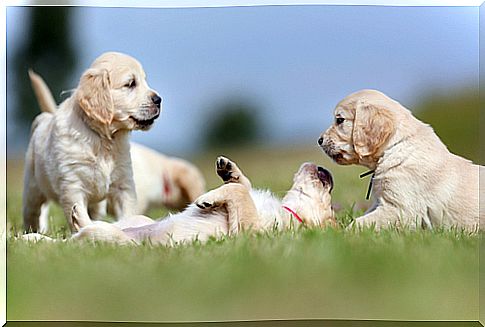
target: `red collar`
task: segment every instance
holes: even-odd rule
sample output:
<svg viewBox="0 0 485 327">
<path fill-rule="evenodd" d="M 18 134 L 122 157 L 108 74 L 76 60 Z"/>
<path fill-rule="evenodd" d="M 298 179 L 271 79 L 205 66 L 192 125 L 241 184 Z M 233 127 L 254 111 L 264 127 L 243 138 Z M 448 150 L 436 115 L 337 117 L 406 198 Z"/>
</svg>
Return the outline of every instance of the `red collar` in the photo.
<svg viewBox="0 0 485 327">
<path fill-rule="evenodd" d="M 288 212 L 296 219 L 301 223 L 304 224 L 303 220 L 301 218 L 295 211 L 288 207 L 284 205 L 281 207 Z"/>
<path fill-rule="evenodd" d="M 171 191 L 171 187 L 169 179 L 166 174 L 162 173 L 163 185 L 163 194 L 166 198 L 167 197 L 170 195 Z"/>
</svg>

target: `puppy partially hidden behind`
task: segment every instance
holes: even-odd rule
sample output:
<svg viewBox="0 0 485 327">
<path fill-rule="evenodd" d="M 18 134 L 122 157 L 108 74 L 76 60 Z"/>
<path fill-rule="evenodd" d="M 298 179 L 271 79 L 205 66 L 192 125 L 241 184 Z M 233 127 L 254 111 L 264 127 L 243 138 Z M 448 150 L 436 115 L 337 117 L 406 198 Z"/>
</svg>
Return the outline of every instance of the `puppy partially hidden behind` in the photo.
<svg viewBox="0 0 485 327">
<path fill-rule="evenodd" d="M 134 214 L 136 199 L 130 155 L 129 133 L 133 130 L 148 130 L 161 112 L 161 97 L 147 85 L 145 73 L 137 60 L 125 54 L 110 52 L 102 55 L 94 61 L 90 68 L 84 72 L 72 96 L 55 108 L 55 103 L 49 90 L 39 76 L 30 71 L 31 81 L 43 112 L 33 121 L 30 143 L 26 154 L 23 202 L 24 228 L 36 232 L 39 228 L 39 218 L 41 206 L 50 200 L 59 202 L 72 227 L 71 215 L 72 207 L 76 204 L 77 222 L 83 226 L 91 223 L 90 217 L 99 215 L 101 201 L 108 199 L 111 204 L 116 218 L 130 217 Z"/>
<path fill-rule="evenodd" d="M 153 208 L 165 207 L 171 209 L 181 210 L 205 192 L 205 180 L 199 169 L 191 163 L 183 159 L 167 156 L 142 145 L 132 142 L 130 149 L 133 168 L 133 175 L 135 183 L 137 198 L 137 208 L 136 213 L 142 214 Z"/>
<path fill-rule="evenodd" d="M 409 110 L 396 101 L 375 90 L 363 90 L 345 97 L 336 107 L 334 124 L 323 133 L 318 141 L 325 153 L 337 163 L 342 165 L 355 164 L 362 165 L 374 171 L 372 193 L 374 204 L 365 215 L 354 220 L 357 226 L 374 226 L 378 229 L 391 226 L 425 227 L 430 229 L 439 227 L 464 229 L 468 231 L 476 231 L 479 223 L 479 171 L 482 167 L 449 152 L 430 126 L 416 119 Z"/>
<path fill-rule="evenodd" d="M 323 168 L 310 163 L 304 163 L 294 177 L 293 185 L 281 202 L 268 191 L 252 189 L 250 181 L 241 171 L 235 163 L 224 157 L 219 157 L 216 162 L 217 172 L 225 184 L 201 196 L 183 212 L 152 223 L 141 226 L 149 218 L 142 216 L 134 216 L 130 219 L 112 224 L 100 221 L 84 226 L 71 238 L 75 240 L 88 240 L 119 243 L 120 244 L 139 244 L 145 241 L 154 244 L 159 244 L 171 246 L 196 240 L 203 242 L 212 237 L 220 237 L 224 235 L 235 235 L 242 231 L 262 231 L 275 228 L 284 229 L 294 225 L 322 226 L 335 224 L 331 202 L 331 193 L 333 186 L 333 180 L 330 172 Z M 38 234 L 26 234 L 23 239 L 31 240 L 50 239 Z M 72 220 L 77 220 L 78 213 L 78 207 L 74 205 L 72 213 Z"/>
</svg>

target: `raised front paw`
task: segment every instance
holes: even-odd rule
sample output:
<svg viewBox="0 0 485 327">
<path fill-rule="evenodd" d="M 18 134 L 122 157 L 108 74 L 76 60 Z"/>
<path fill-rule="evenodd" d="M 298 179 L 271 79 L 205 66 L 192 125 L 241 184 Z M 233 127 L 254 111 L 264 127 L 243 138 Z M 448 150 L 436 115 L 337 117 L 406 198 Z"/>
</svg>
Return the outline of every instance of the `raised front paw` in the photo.
<svg viewBox="0 0 485 327">
<path fill-rule="evenodd" d="M 216 207 L 219 206 L 219 205 L 216 200 L 211 191 L 202 195 L 194 201 L 195 205 L 200 208 L 203 209 L 211 209 Z"/>
<path fill-rule="evenodd" d="M 236 164 L 229 159 L 223 156 L 219 156 L 216 161 L 216 168 L 217 174 L 221 177 L 224 182 L 237 182 L 240 176 L 240 172 Z"/>
<path fill-rule="evenodd" d="M 214 203 L 208 202 L 200 202 L 196 201 L 195 203 L 197 206 L 198 207 L 202 209 L 210 209 L 214 207 Z"/>
</svg>

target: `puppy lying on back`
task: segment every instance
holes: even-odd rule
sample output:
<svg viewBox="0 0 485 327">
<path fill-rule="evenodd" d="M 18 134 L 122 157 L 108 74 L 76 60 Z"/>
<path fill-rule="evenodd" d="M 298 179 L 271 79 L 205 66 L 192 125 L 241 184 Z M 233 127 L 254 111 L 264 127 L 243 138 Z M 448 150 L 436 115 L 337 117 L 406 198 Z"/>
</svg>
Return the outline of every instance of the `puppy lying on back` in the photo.
<svg viewBox="0 0 485 327">
<path fill-rule="evenodd" d="M 371 90 L 363 90 L 348 96 L 337 105 L 334 112 L 335 118 L 334 124 L 322 134 L 318 142 L 328 156 L 341 165 L 356 164 L 363 165 L 374 171 L 372 192 L 374 203 L 370 210 L 363 216 L 355 220 L 355 224 L 359 226 L 375 225 L 377 229 L 384 227 L 397 225 L 415 227 L 421 226 L 429 228 L 440 227 L 456 227 L 470 231 L 477 231 L 479 220 L 479 166 L 469 161 L 449 152 L 430 126 L 416 119 L 411 112 L 396 101 L 377 91 Z"/>
<path fill-rule="evenodd" d="M 133 168 L 133 175 L 136 187 L 137 201 L 137 213 L 145 213 L 148 209 L 153 208 L 164 207 L 181 210 L 194 201 L 199 196 L 205 192 L 205 181 L 203 176 L 199 170 L 192 164 L 182 159 L 166 156 L 156 151 L 136 143 L 131 142 L 131 156 Z"/>
<path fill-rule="evenodd" d="M 89 240 L 109 242 L 124 244 L 137 244 L 147 241 L 153 244 L 172 245 L 189 242 L 196 240 L 205 241 L 212 237 L 219 237 L 225 235 L 234 235 L 243 230 L 254 231 L 263 231 L 275 228 L 282 229 L 288 228 L 293 225 L 323 226 L 329 224 L 335 224 L 331 202 L 331 191 L 333 187 L 332 175 L 325 169 L 310 163 L 304 163 L 295 175 L 293 185 L 282 201 L 274 197 L 270 192 L 252 189 L 250 181 L 241 171 L 235 163 L 224 157 L 219 157 L 216 163 L 219 176 L 224 180 L 225 184 L 199 197 L 195 202 L 182 212 L 156 222 L 144 216 L 136 216 L 111 224 L 100 220 L 83 227 L 81 222 L 75 225 L 82 226 L 79 232 L 72 236 L 73 240 Z M 52 239 L 40 234 L 25 234 L 22 239 L 32 241 L 43 240 L 52 241 Z M 72 218 L 75 222 L 79 214 L 76 204 L 72 212 Z"/>
<path fill-rule="evenodd" d="M 136 199 L 130 155 L 129 133 L 133 130 L 148 130 L 160 113 L 161 99 L 156 92 L 147 85 L 145 73 L 140 63 L 133 58 L 124 54 L 110 52 L 102 55 L 94 61 L 90 68 L 84 72 L 74 93 L 56 109 L 52 96 L 40 77 L 30 71 L 31 80 L 43 112 L 33 121 L 30 143 L 26 154 L 23 202 L 24 228 L 35 232 L 39 227 L 39 217 L 41 206 L 50 200 L 59 202 L 69 222 L 73 205 L 77 204 L 78 216 L 77 221 L 83 225 L 89 225 L 91 221 L 90 216 L 97 216 L 100 209 L 99 202 L 109 198 L 116 218 L 134 215 Z"/>
</svg>

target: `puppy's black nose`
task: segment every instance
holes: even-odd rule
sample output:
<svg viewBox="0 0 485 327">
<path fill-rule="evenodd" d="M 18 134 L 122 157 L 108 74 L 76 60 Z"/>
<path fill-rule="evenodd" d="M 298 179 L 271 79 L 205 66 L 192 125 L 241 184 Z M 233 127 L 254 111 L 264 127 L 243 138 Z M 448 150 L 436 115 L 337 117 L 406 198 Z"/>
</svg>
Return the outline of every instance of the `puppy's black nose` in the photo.
<svg viewBox="0 0 485 327">
<path fill-rule="evenodd" d="M 153 95 L 155 96 L 151 96 L 153 97 L 151 98 L 154 104 L 156 104 L 156 106 L 160 108 L 161 103 L 162 101 L 161 97 L 157 96 L 159 95 Z"/>
<path fill-rule="evenodd" d="M 319 145 L 322 145 L 323 143 L 323 137 L 320 137 L 317 142 L 318 142 Z"/>
</svg>

